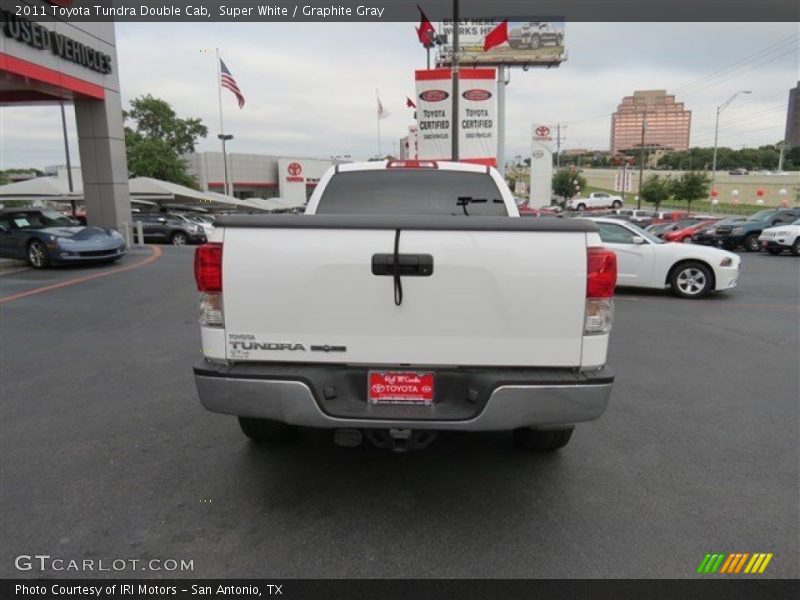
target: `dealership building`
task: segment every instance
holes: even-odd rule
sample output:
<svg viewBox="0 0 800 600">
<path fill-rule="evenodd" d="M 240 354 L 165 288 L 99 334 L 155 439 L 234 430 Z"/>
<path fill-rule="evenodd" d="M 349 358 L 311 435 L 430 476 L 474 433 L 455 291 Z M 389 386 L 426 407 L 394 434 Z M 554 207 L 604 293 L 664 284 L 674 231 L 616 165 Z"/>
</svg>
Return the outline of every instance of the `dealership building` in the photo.
<svg viewBox="0 0 800 600">
<path fill-rule="evenodd" d="M 74 104 L 80 157 L 74 162 L 82 164 L 82 188 L 84 193 L 87 219 L 90 224 L 122 230 L 124 222 L 130 222 L 130 204 L 115 35 L 113 23 L 67 23 L 60 21 L 38 22 L 16 16 L 10 10 L 0 9 L 0 106 L 53 105 L 63 102 Z"/>
<path fill-rule="evenodd" d="M 286 200 L 304 203 L 316 186 L 327 169 L 334 165 L 334 160 L 257 154 L 235 153 L 227 153 L 227 169 L 229 188 L 228 193 L 240 199 L 279 197 Z M 185 156 L 189 174 L 193 176 L 202 190 L 220 193 L 225 193 L 226 170 L 222 152 L 197 152 Z"/>
</svg>

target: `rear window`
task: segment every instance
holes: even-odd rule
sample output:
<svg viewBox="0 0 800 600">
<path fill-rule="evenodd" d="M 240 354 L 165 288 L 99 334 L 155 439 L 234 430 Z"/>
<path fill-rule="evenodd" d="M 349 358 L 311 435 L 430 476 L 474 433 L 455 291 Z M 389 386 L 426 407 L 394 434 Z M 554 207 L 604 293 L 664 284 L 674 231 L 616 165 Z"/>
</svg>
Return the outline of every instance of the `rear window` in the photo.
<svg viewBox="0 0 800 600">
<path fill-rule="evenodd" d="M 508 216 L 499 188 L 489 174 L 426 169 L 385 169 L 387 170 L 343 172 L 334 175 L 322 193 L 316 214 L 371 214 L 394 215 L 465 215 L 464 208 L 469 216 Z M 459 205 L 459 198 L 467 198 L 461 201 L 465 206 Z"/>
</svg>

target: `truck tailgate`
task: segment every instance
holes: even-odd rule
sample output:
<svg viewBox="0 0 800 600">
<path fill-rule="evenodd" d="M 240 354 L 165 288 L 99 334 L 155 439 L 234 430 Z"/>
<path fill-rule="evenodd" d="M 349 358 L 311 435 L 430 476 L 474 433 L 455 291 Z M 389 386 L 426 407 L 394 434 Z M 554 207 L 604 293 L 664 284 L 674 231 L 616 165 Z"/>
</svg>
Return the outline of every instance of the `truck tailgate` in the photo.
<svg viewBox="0 0 800 600">
<path fill-rule="evenodd" d="M 279 361 L 358 364 L 470 366 L 580 366 L 585 301 L 587 231 L 595 231 L 593 223 L 557 220 L 530 229 L 525 219 L 449 217 L 435 218 L 425 225 L 407 218 L 369 220 L 314 216 L 242 218 L 224 218 L 223 299 L 227 359 L 245 361 Z M 399 255 L 432 255 L 434 271 L 428 276 L 401 276 L 402 304 L 395 304 L 395 277 L 372 274 L 373 254 L 393 255 L 396 232 L 400 230 Z"/>
</svg>

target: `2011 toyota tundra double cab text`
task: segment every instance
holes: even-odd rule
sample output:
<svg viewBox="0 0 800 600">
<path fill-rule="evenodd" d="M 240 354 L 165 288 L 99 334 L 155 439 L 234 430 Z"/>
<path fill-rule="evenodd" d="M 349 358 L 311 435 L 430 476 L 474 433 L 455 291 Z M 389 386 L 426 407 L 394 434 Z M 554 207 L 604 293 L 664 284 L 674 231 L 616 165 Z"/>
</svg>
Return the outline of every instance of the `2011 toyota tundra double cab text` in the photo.
<svg viewBox="0 0 800 600">
<path fill-rule="evenodd" d="M 335 429 L 334 440 L 341 445 L 358 445 L 365 436 L 376 445 L 401 451 L 426 446 L 439 430 L 512 431 L 518 444 L 530 450 L 554 450 L 567 444 L 575 424 L 600 418 L 609 402 L 614 376 L 605 365 L 612 316 L 617 257 L 603 247 L 596 224 L 582 219 L 520 219 L 512 195 L 496 169 L 470 164 L 421 160 L 343 164 L 328 170 L 311 197 L 305 215 L 226 216 L 217 220 L 209 243 L 196 249 L 195 276 L 201 299 L 200 321 L 204 359 L 193 368 L 199 396 L 207 410 L 238 416 L 242 431 L 257 442 L 284 441 L 300 426 Z"/>
</svg>

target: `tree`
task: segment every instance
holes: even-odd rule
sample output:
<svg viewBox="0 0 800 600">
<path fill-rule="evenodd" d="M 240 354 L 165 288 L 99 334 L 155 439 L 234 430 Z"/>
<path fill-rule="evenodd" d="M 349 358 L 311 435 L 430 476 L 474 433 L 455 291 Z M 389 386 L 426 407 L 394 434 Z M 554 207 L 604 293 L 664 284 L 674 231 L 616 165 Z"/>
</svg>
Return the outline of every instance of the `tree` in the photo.
<svg viewBox="0 0 800 600">
<path fill-rule="evenodd" d="M 552 185 L 553 193 L 563 198 L 570 199 L 577 195 L 581 189 L 586 187 L 586 179 L 571 167 L 570 169 L 561 169 L 554 174 L 552 180 Z"/>
<path fill-rule="evenodd" d="M 128 171 L 131 176 L 147 176 L 189 186 L 196 186 L 195 180 L 187 173 L 183 155 L 194 151 L 197 139 L 207 137 L 208 129 L 199 119 L 193 118 L 184 119 L 179 118 L 173 108 L 165 101 L 149 94 L 132 100 L 130 110 L 123 112 L 124 121 L 132 123 L 133 127 L 125 125 L 125 138 L 128 157 Z"/>
<path fill-rule="evenodd" d="M 676 200 L 687 202 L 687 210 L 691 212 L 691 204 L 694 200 L 698 200 L 708 196 L 710 180 L 707 172 L 695 171 L 688 171 L 683 173 L 678 177 L 669 181 L 669 189 L 671 193 Z"/>
<path fill-rule="evenodd" d="M 655 210 L 659 210 L 660 204 L 670 198 L 670 193 L 669 179 L 654 174 L 649 176 L 643 183 L 640 191 L 640 195 L 643 201 L 655 204 Z"/>
</svg>

